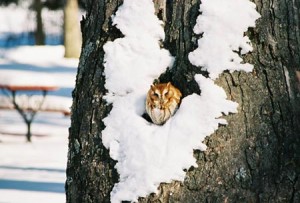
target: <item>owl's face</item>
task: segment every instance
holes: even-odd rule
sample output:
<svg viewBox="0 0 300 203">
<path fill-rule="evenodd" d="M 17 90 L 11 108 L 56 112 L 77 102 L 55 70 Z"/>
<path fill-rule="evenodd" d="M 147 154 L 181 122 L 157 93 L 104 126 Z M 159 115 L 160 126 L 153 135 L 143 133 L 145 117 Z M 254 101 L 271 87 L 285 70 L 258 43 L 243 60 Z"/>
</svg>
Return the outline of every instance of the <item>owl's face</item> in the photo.
<svg viewBox="0 0 300 203">
<path fill-rule="evenodd" d="M 151 90 L 150 94 L 151 100 L 152 100 L 155 107 L 155 108 L 162 109 L 166 108 L 166 106 L 168 102 L 170 97 L 172 97 L 173 93 L 171 89 L 170 90 L 169 85 L 161 84 L 157 84 L 159 85 L 153 85 L 151 86 Z"/>
<path fill-rule="evenodd" d="M 153 85 L 151 85 L 151 87 L 148 92 L 146 100 L 146 110 L 152 121 L 156 124 L 161 125 L 167 121 L 175 112 L 180 101 L 181 96 L 182 96 L 180 91 L 169 82 L 170 83 L 164 83 Z"/>
</svg>

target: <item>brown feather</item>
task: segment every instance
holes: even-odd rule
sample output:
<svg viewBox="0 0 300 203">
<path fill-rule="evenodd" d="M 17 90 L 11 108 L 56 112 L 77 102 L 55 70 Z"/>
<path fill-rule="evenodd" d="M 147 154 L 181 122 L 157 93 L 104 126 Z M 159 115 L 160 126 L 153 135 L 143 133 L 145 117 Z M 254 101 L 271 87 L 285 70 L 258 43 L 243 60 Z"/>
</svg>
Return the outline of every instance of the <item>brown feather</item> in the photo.
<svg viewBox="0 0 300 203">
<path fill-rule="evenodd" d="M 168 83 L 164 83 L 152 85 L 151 86 L 147 94 L 146 103 L 146 110 L 148 114 L 153 122 L 154 123 L 160 125 L 164 124 L 175 112 L 180 102 L 180 99 L 182 95 L 180 91 L 180 90 L 175 87 L 169 82 Z"/>
</svg>

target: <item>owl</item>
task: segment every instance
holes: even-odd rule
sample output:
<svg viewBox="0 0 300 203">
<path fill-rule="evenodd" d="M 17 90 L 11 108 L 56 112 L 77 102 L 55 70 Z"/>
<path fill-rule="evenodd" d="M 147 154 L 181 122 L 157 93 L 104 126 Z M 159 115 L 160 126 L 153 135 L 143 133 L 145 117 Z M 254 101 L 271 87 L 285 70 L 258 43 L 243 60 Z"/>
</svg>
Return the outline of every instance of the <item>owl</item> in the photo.
<svg viewBox="0 0 300 203">
<path fill-rule="evenodd" d="M 161 125 L 165 123 L 175 112 L 177 108 L 180 101 L 180 99 L 182 95 L 180 91 L 180 90 L 175 87 L 169 82 L 168 83 L 164 83 L 152 85 L 151 86 L 147 94 L 146 103 L 146 110 L 147 112 L 154 124 Z"/>
</svg>

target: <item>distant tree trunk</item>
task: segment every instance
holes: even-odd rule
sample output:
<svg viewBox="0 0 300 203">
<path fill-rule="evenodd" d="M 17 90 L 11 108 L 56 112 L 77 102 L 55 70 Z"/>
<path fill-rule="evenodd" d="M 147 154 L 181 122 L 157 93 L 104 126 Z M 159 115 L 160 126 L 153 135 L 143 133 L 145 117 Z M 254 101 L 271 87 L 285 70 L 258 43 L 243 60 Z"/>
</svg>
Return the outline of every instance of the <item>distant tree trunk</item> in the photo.
<svg viewBox="0 0 300 203">
<path fill-rule="evenodd" d="M 67 58 L 79 58 L 81 49 L 81 34 L 79 26 L 78 15 L 78 4 L 77 0 L 67 0 L 67 2 L 64 11 L 64 36 L 65 56 Z"/>
<path fill-rule="evenodd" d="M 43 26 L 42 15 L 42 10 L 43 6 L 41 0 L 34 0 L 33 6 L 36 13 L 36 22 L 35 39 L 35 44 L 38 45 L 45 45 L 45 35 Z"/>
<path fill-rule="evenodd" d="M 158 195 L 150 195 L 146 198 L 141 198 L 139 202 L 180 202 L 184 203 L 209 202 L 300 202 L 300 184 L 299 180 L 300 168 L 300 110 L 300 93 L 297 87 L 296 71 L 300 69 L 300 47 L 299 2 L 279 0 L 275 1 L 268 0 L 262 1 L 255 0 L 259 12 L 262 16 L 257 23 L 257 28 L 249 30 L 248 35 L 252 41 L 254 49 L 252 53 L 244 57 L 247 62 L 251 62 L 255 67 L 252 73 L 239 72 L 223 74 L 216 82 L 225 89 L 229 98 L 239 103 L 239 113 L 226 116 L 229 125 L 220 127 L 215 133 L 206 139 L 208 150 L 204 152 L 195 151 L 193 155 L 197 158 L 198 168 L 192 168 L 188 171 L 184 183 L 174 182 L 170 184 L 161 184 Z M 72 121 L 70 130 L 66 188 L 68 203 L 103 202 L 109 202 L 109 198 L 112 187 L 118 180 L 118 176 L 114 166 L 115 162 L 109 157 L 108 150 L 102 145 L 101 133 L 105 126 L 101 120 L 109 113 L 111 107 L 105 103 L 103 96 L 106 91 L 104 87 L 105 79 L 103 75 L 103 46 L 107 41 L 120 37 L 120 33 L 111 24 L 110 16 L 115 12 L 122 1 L 115 1 L 87 0 L 87 18 L 82 22 L 83 32 L 83 50 L 81 55 L 75 90 L 73 94 Z M 197 47 L 196 38 L 192 31 L 198 12 L 200 0 L 167 1 L 165 16 L 166 20 L 165 25 L 166 37 L 164 45 L 176 59 L 174 67 L 160 77 L 161 81 L 171 81 L 182 91 L 185 96 L 195 92 L 200 94 L 201 90 L 192 77 L 197 73 L 206 74 L 197 67 L 191 66 L 186 55 Z"/>
</svg>

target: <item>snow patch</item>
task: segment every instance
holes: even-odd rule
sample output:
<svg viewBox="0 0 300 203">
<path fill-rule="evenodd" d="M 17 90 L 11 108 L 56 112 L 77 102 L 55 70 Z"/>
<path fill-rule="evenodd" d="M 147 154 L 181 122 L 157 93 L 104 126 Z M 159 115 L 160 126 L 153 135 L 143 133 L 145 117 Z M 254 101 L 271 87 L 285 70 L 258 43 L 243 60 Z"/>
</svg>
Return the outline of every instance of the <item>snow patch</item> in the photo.
<svg viewBox="0 0 300 203">
<path fill-rule="evenodd" d="M 22 46 L 14 48 L 4 49 L 0 49 L 0 65 L 4 65 L 6 66 L 10 63 L 16 63 L 24 65 L 31 65 L 33 69 L 36 65 L 36 67 L 51 68 L 56 68 L 60 67 L 65 68 L 70 68 L 70 71 L 78 66 L 78 59 L 68 59 L 64 58 L 64 46 L 60 45 L 61 46 Z M 10 68 L 15 68 L 16 64 L 15 64 Z M 62 70 L 55 72 L 64 72 Z M 48 73 L 51 72 L 45 69 Z M 56 71 L 51 71 L 54 72 Z"/>
<path fill-rule="evenodd" d="M 0 70 L 0 79 L 1 77 L 0 85 L 7 86 L 40 86 L 38 85 L 45 86 L 56 87 L 57 83 L 55 78 L 50 75 L 46 73 L 39 73 L 32 71 L 25 71 L 5 70 Z"/>
<path fill-rule="evenodd" d="M 243 34 L 248 30 L 248 27 L 255 27 L 255 22 L 260 16 L 255 9 L 256 5 L 248 0 L 203 0 L 199 10 L 202 14 L 198 16 L 194 31 L 197 35 L 203 33 L 203 37 L 198 40 L 198 48 L 189 54 L 189 60 L 193 65 L 202 67 L 209 72 L 212 79 L 216 79 L 224 70 L 231 70 L 229 71 L 242 70 L 248 72 L 253 69 L 253 65 L 246 63 L 242 63 L 242 59 L 237 52 L 245 54 L 252 50 L 251 44 L 249 38 Z"/>
</svg>

